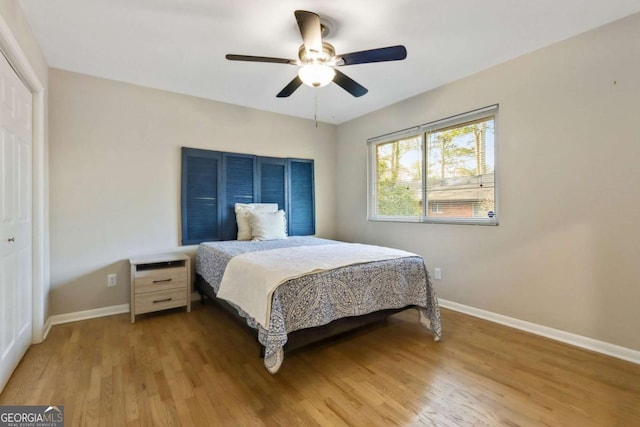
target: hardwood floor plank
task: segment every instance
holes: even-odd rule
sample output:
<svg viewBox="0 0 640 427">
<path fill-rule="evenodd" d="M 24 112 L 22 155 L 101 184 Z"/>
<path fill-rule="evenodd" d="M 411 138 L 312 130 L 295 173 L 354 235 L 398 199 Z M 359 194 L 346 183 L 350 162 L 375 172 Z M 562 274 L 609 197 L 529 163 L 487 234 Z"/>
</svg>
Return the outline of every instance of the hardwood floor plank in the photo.
<svg viewBox="0 0 640 427">
<path fill-rule="evenodd" d="M 280 372 L 273 376 L 264 369 L 254 337 L 218 306 L 194 304 L 192 313 L 176 310 L 140 316 L 133 325 L 126 314 L 55 326 L 44 343 L 31 347 L 0 396 L 0 405 L 64 405 L 67 425 L 168 426 L 244 425 L 253 426 L 307 425 L 312 426 L 409 425 L 458 426 L 462 425 L 551 426 L 640 426 L 640 366 L 443 309 L 444 339 L 437 344 L 419 323 L 417 313 L 410 311 L 392 317 L 388 321 L 287 354 Z"/>
</svg>

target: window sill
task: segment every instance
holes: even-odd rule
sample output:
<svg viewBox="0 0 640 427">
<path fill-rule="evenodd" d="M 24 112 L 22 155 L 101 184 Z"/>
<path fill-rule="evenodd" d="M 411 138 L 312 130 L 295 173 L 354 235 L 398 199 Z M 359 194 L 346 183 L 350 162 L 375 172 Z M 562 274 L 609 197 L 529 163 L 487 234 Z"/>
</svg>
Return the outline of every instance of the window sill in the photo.
<svg viewBox="0 0 640 427">
<path fill-rule="evenodd" d="M 435 218 L 426 218 L 404 217 L 369 217 L 367 221 L 376 222 L 386 222 L 409 223 L 438 224 L 461 225 L 499 226 L 498 218 L 488 219 L 453 219 L 449 218 L 445 219 Z"/>
</svg>

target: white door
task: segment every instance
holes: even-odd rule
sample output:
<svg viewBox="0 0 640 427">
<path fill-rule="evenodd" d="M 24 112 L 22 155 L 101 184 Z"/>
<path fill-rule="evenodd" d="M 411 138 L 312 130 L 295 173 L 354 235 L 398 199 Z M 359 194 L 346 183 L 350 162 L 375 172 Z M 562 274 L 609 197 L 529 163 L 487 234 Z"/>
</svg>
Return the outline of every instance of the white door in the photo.
<svg viewBox="0 0 640 427">
<path fill-rule="evenodd" d="M 31 144 L 32 138 L 31 121 L 32 98 L 29 91 L 0 53 L 0 393 L 32 341 L 32 272 L 31 175 Z"/>
</svg>

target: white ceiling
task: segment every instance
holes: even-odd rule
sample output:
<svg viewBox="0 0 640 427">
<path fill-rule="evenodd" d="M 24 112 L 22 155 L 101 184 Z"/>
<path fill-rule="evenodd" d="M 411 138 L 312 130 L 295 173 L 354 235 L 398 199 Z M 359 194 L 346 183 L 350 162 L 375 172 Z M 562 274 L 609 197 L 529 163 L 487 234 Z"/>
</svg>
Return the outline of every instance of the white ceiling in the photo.
<svg viewBox="0 0 640 427">
<path fill-rule="evenodd" d="M 19 0 L 47 60 L 52 67 L 299 117 L 313 118 L 316 101 L 318 121 L 341 123 L 497 64 L 620 18 L 640 11 L 640 0 L 341 0 L 40 0 Z M 226 61 L 226 53 L 279 57 L 296 59 L 301 40 L 293 13 L 297 9 L 310 10 L 329 20 L 335 26 L 327 39 L 340 53 L 404 44 L 409 54 L 405 61 L 345 66 L 340 70 L 370 90 L 368 94 L 356 99 L 335 84 L 318 89 L 302 86 L 290 98 L 276 98 L 276 94 L 296 75 L 296 67 L 290 65 Z"/>
</svg>

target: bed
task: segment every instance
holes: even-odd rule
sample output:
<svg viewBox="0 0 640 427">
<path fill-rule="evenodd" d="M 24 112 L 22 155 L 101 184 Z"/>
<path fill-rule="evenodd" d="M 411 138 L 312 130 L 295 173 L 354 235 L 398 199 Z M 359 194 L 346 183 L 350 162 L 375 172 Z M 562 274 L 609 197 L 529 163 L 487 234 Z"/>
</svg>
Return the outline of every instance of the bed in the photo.
<svg viewBox="0 0 640 427">
<path fill-rule="evenodd" d="M 342 258 L 341 251 L 350 251 L 353 244 L 307 236 L 264 241 L 223 241 L 201 243 L 197 250 L 195 265 L 197 278 L 196 287 L 200 294 L 216 298 L 229 306 L 257 332 L 257 338 L 263 349 L 265 367 L 272 374 L 279 370 L 284 359 L 285 349 L 292 349 L 294 341 L 304 344 L 315 339 L 309 336 L 323 337 L 383 318 L 402 310 L 418 308 L 420 322 L 429 329 L 437 342 L 441 336 L 441 325 L 439 307 L 423 259 L 418 255 L 389 249 L 392 256 L 387 259 L 379 247 L 368 245 L 353 246 L 353 251 L 371 251 L 377 254 L 371 258 L 360 256 L 335 268 L 328 268 L 331 262 L 300 275 L 296 270 L 286 273 L 281 277 L 289 277 L 277 284 L 267 296 L 267 307 L 264 313 L 248 307 L 232 298 L 228 301 L 221 300 L 217 295 L 227 289 L 234 291 L 236 286 L 255 287 L 254 280 L 228 281 L 231 269 L 243 273 L 248 264 L 235 265 L 241 260 L 248 262 L 264 258 L 263 264 L 284 266 L 301 263 L 294 260 L 302 253 L 317 254 L 310 257 L 322 259 L 324 255 L 332 252 Z M 282 255 L 287 262 L 272 262 Z M 240 274 L 239 278 L 251 277 Z"/>
</svg>

